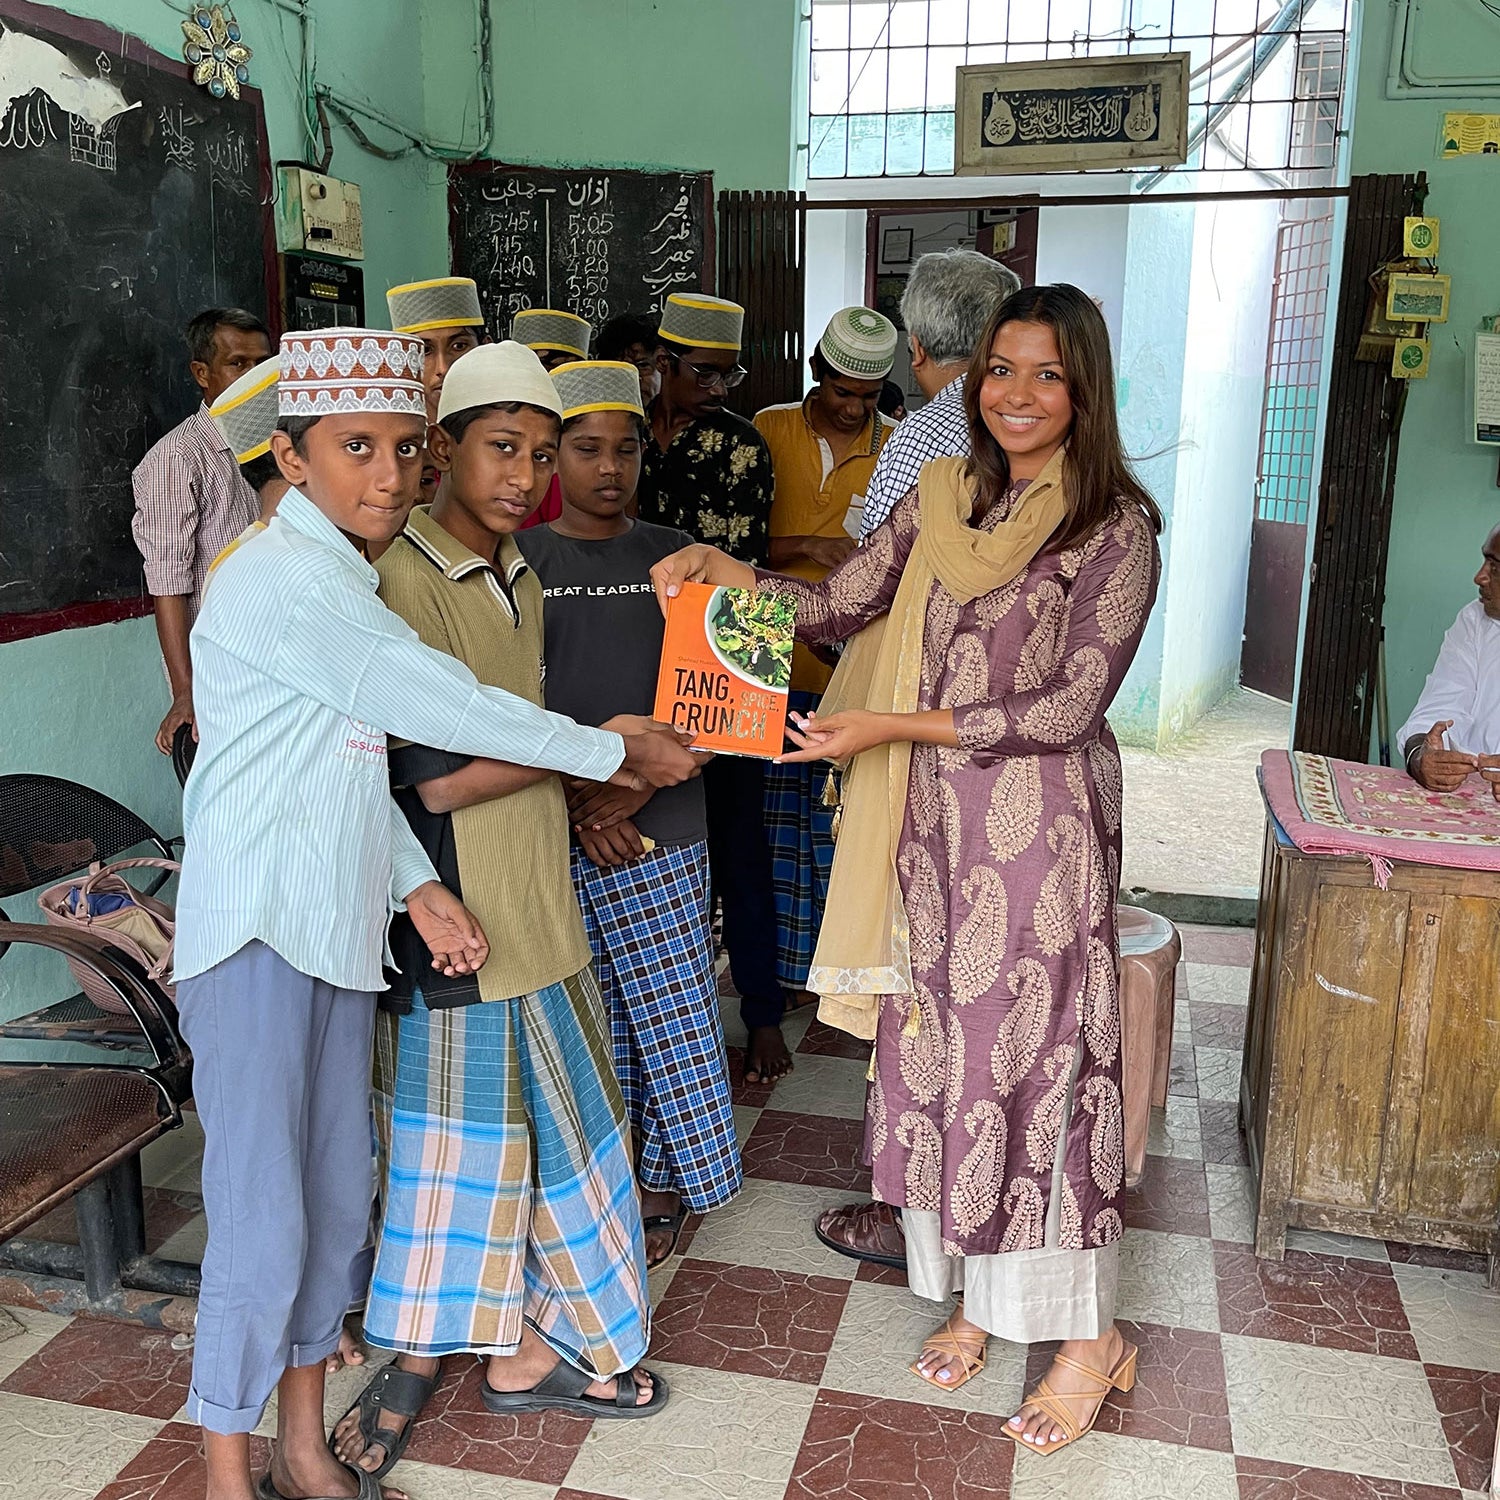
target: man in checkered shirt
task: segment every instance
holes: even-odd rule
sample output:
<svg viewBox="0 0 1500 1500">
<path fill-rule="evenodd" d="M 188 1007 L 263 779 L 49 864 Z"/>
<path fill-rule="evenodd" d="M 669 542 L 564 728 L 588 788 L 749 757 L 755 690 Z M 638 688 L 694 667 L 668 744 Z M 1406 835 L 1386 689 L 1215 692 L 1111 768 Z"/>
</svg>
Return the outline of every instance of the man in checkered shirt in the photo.
<svg viewBox="0 0 1500 1500">
<path fill-rule="evenodd" d="M 173 700 L 156 736 L 157 747 L 166 755 L 179 725 L 193 722 L 189 636 L 212 560 L 258 516 L 258 498 L 241 476 L 233 453 L 207 411 L 232 383 L 272 353 L 269 332 L 259 318 L 241 309 L 213 308 L 197 314 L 185 329 L 193 378 L 203 395 L 201 406 L 153 445 L 131 475 L 136 507 L 131 530 L 143 558 L 146 586 L 152 597 L 157 629 Z"/>
<path fill-rule="evenodd" d="M 1007 267 L 975 250 L 955 249 L 923 255 L 915 262 L 901 300 L 901 318 L 908 335 L 913 375 L 928 402 L 900 423 L 881 451 L 869 484 L 860 522 L 861 540 L 869 536 L 916 483 L 922 466 L 937 458 L 968 454 L 969 438 L 963 402 L 964 378 L 976 343 L 997 305 L 1021 287 L 1018 276 Z"/>
</svg>

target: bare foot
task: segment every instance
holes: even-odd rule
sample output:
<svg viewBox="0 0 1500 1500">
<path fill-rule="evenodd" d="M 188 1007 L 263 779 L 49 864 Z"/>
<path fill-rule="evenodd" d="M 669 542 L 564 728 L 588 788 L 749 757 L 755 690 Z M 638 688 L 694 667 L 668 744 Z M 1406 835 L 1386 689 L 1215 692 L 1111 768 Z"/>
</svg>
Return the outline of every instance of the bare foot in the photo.
<svg viewBox="0 0 1500 1500">
<path fill-rule="evenodd" d="M 312 1497 L 347 1497 L 352 1500 L 358 1495 L 360 1482 L 352 1470 L 334 1457 L 326 1447 L 293 1456 L 288 1455 L 284 1445 L 278 1444 L 273 1451 L 269 1472 L 276 1492 L 286 1500 L 308 1500 Z M 410 1500 L 405 1492 L 395 1488 L 382 1488 L 383 1500 Z"/>
<path fill-rule="evenodd" d="M 521 1348 L 515 1355 L 490 1357 L 485 1378 L 493 1390 L 503 1392 L 521 1392 L 533 1390 L 561 1361 L 559 1356 L 528 1326 L 523 1331 Z M 590 1383 L 584 1395 L 611 1402 L 615 1400 L 618 1380 L 633 1377 L 637 1390 L 637 1405 L 647 1405 L 652 1398 L 655 1386 L 648 1371 L 637 1366 L 628 1376 L 611 1377 Z"/>
<path fill-rule="evenodd" d="M 656 1227 L 646 1229 L 645 1240 L 647 1269 L 654 1269 L 669 1259 L 675 1248 L 677 1235 L 670 1227 Z M 643 1220 L 658 1217 L 674 1218 L 682 1208 L 682 1197 L 678 1193 L 653 1191 L 641 1188 L 641 1208 Z"/>
<path fill-rule="evenodd" d="M 915 1363 L 918 1372 L 942 1385 L 956 1385 L 965 1377 L 967 1366 L 960 1356 L 933 1349 L 926 1349 L 920 1353 Z M 988 1335 L 986 1331 L 963 1317 L 961 1301 L 947 1323 L 957 1339 L 965 1345 L 972 1343 L 980 1350 L 984 1348 Z"/>
<path fill-rule="evenodd" d="M 1052 1391 L 1061 1397 L 1071 1397 L 1068 1406 L 1076 1426 L 1083 1427 L 1109 1394 L 1107 1387 L 1110 1375 L 1125 1353 L 1125 1341 L 1114 1324 L 1098 1339 L 1064 1341 L 1057 1353 L 1099 1372 L 1097 1379 L 1064 1365 L 1052 1364 L 1045 1377 Z M 1006 1425 L 1016 1439 L 1035 1448 L 1044 1448 L 1064 1440 L 1068 1435 L 1052 1417 L 1026 1400 Z"/>
<path fill-rule="evenodd" d="M 380 1433 L 389 1433 L 394 1441 L 413 1419 L 383 1407 L 377 1417 L 375 1438 L 367 1445 L 360 1427 L 360 1411 L 357 1405 L 345 1414 L 335 1427 L 332 1440 L 333 1451 L 342 1463 L 373 1472 L 384 1462 L 389 1450 L 379 1439 Z M 440 1362 L 435 1359 L 423 1359 L 401 1354 L 395 1362 L 399 1367 L 414 1374 L 430 1377 L 438 1373 Z"/>
<path fill-rule="evenodd" d="M 358 1314 L 348 1314 L 341 1329 L 337 1351 L 327 1357 L 325 1368 L 328 1375 L 333 1375 L 346 1366 L 355 1367 L 362 1366 L 366 1359 L 366 1352 L 359 1339 L 359 1327 Z"/>
<path fill-rule="evenodd" d="M 779 1025 L 753 1028 L 749 1030 L 744 1062 L 744 1083 L 749 1084 L 772 1083 L 793 1070 L 794 1064 Z"/>
</svg>

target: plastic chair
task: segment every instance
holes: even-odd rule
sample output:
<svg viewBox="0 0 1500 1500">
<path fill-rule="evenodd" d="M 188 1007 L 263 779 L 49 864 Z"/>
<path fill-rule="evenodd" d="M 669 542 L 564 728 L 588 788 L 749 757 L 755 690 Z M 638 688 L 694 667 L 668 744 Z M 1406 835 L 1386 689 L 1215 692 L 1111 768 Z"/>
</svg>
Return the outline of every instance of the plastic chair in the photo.
<svg viewBox="0 0 1500 1500">
<path fill-rule="evenodd" d="M 1140 908 L 1121 906 L 1115 910 L 1120 953 L 1120 988 L 1122 1059 L 1127 1186 L 1134 1186 L 1143 1175 L 1151 1107 L 1166 1106 L 1175 1011 L 1175 974 L 1181 955 L 1181 940 L 1174 925 L 1168 919 Z"/>
</svg>

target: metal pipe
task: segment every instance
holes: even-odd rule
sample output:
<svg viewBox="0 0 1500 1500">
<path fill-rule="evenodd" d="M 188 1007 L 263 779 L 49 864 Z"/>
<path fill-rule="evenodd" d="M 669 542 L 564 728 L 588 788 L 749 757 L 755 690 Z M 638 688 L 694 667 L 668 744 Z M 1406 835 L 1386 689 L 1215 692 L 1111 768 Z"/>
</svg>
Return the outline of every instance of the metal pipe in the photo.
<svg viewBox="0 0 1500 1500">
<path fill-rule="evenodd" d="M 1238 102 L 1240 94 L 1253 83 L 1261 70 L 1280 50 L 1300 26 L 1315 0 L 1286 0 L 1279 12 L 1257 41 L 1249 60 L 1229 88 L 1225 96 L 1209 113 L 1205 121 L 1194 130 L 1187 143 L 1187 159 L 1191 159 L 1194 149 L 1203 144 Z M 1141 186 L 1141 192 L 1147 192 L 1169 174 L 1170 169 L 1162 168 L 1146 177 Z"/>
<path fill-rule="evenodd" d="M 0 1302 L 63 1315 L 83 1314 L 128 1322 L 140 1326 L 189 1335 L 193 1333 L 196 1299 L 122 1289 L 102 1302 L 90 1300 L 82 1281 L 20 1271 L 8 1272 L 0 1269 Z"/>
<path fill-rule="evenodd" d="M 958 207 L 1008 208 L 1053 207 L 1079 207 L 1247 200 L 1347 199 L 1350 192 L 1349 186 L 1330 186 L 1317 188 L 1204 190 L 1181 193 L 1146 195 L 1141 193 L 985 195 L 922 199 L 900 199 L 880 198 L 807 201 L 806 210 L 870 210 L 894 214 L 954 210 Z"/>
</svg>

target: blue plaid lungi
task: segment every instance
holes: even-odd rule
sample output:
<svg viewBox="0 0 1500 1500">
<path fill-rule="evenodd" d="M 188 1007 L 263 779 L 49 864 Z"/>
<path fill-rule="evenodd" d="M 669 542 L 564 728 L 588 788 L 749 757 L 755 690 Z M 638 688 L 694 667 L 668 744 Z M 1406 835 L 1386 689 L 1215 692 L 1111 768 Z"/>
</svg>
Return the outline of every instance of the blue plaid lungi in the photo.
<svg viewBox="0 0 1500 1500">
<path fill-rule="evenodd" d="M 765 769 L 765 818 L 772 859 L 772 877 L 777 919 L 777 962 L 779 982 L 787 989 L 804 990 L 823 916 L 834 854 L 833 808 L 823 806 L 822 795 L 831 767 L 825 762 L 788 764 L 768 763 Z M 789 712 L 805 714 L 817 708 L 819 695 L 794 691 L 789 698 Z"/>
<path fill-rule="evenodd" d="M 386 1168 L 383 1219 L 364 1325 L 371 1344 L 427 1357 L 463 1352 L 516 1353 L 526 1321 L 571 1364 L 604 1377 L 633 1368 L 647 1349 L 650 1319 L 643 1232 L 623 1104 L 612 1066 L 607 1022 L 593 973 L 585 971 L 517 999 L 428 1011 L 419 990 L 409 1015 L 379 1014 L 376 1030 L 376 1119 Z"/>
<path fill-rule="evenodd" d="M 742 1182 L 710 936 L 707 844 L 661 847 L 626 865 L 601 867 L 573 848 L 573 875 L 601 988 L 610 1012 L 615 1066 L 636 1140 L 636 1171 L 643 1188 L 678 1193 L 693 1212 L 706 1212 L 731 1200 Z"/>
</svg>

